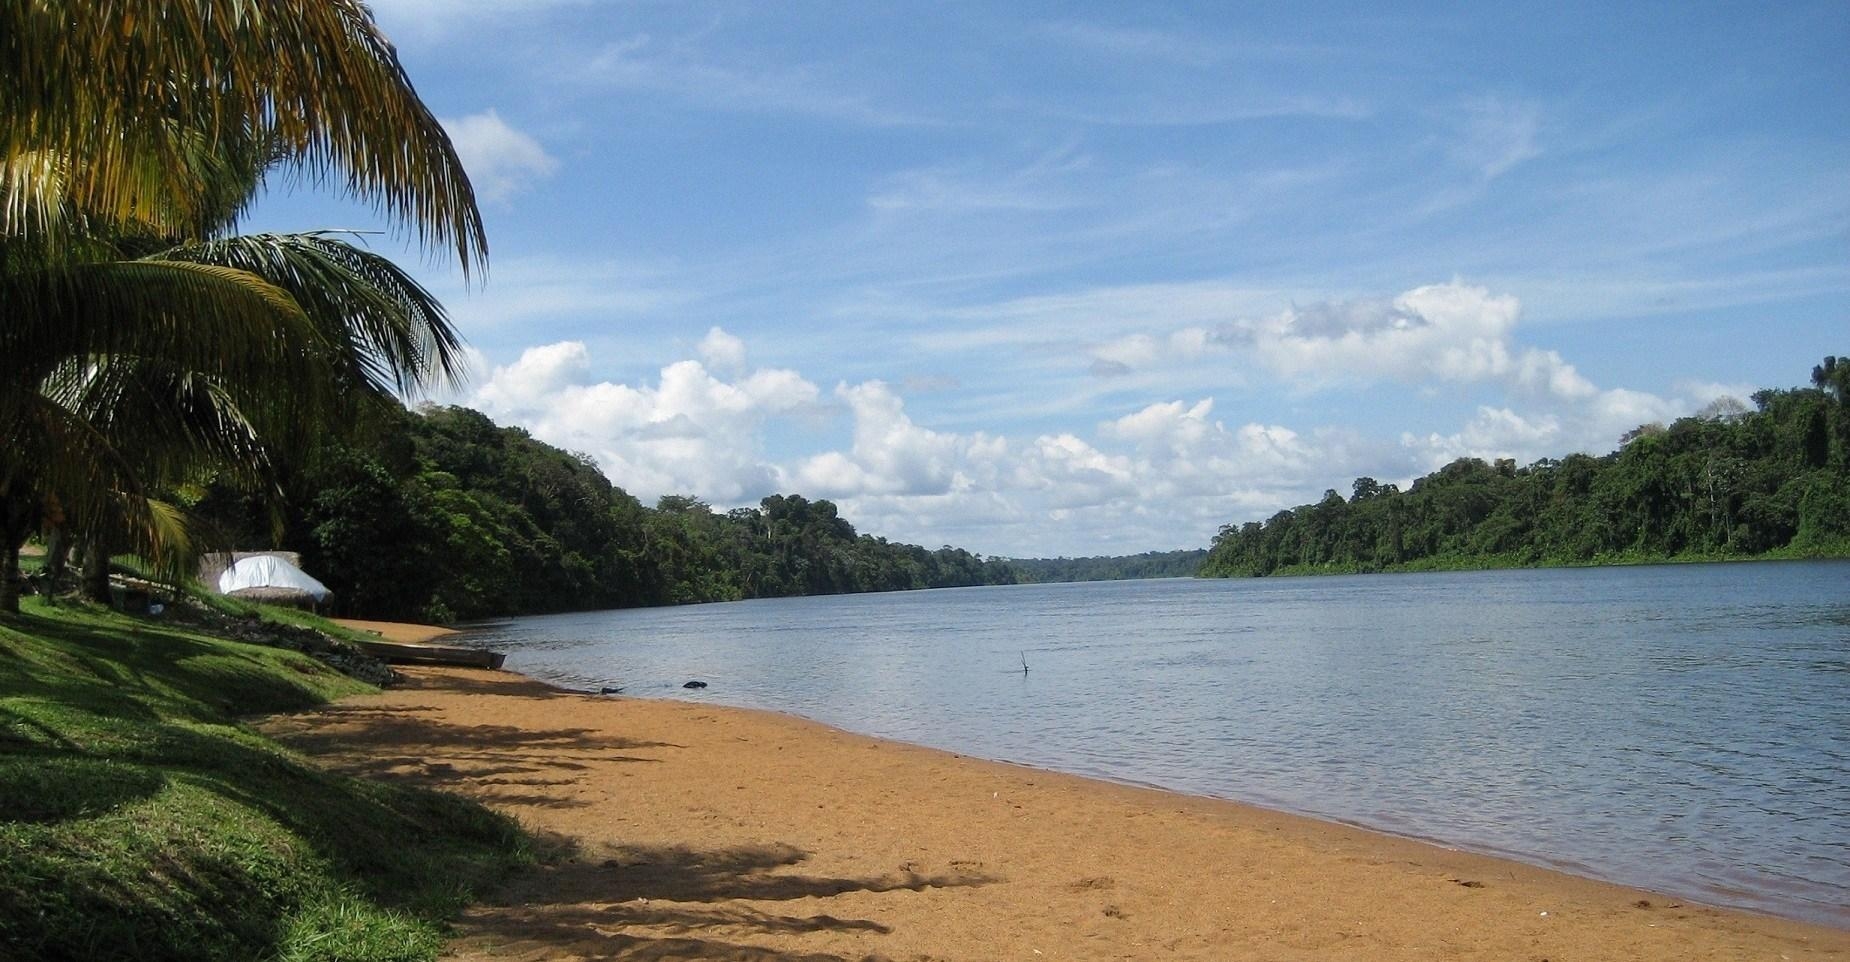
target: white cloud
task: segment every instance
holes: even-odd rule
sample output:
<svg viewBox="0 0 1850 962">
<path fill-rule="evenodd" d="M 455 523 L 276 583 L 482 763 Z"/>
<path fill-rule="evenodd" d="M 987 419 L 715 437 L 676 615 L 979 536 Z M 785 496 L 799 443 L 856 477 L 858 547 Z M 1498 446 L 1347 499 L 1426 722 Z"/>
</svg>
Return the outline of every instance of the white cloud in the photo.
<svg viewBox="0 0 1850 962">
<path fill-rule="evenodd" d="M 690 493 L 724 502 L 752 501 L 776 490 L 781 472 L 762 455 L 762 430 L 768 420 L 800 412 L 815 404 L 820 392 L 793 371 L 765 368 L 728 381 L 716 376 L 698 361 L 684 360 L 663 367 L 655 384 L 631 385 L 590 379 L 591 355 L 585 344 L 573 341 L 528 348 L 515 363 L 496 368 L 470 399 L 470 403 L 499 420 L 521 424 L 542 440 L 595 457 L 612 481 L 646 500 L 669 493 Z"/>
<path fill-rule="evenodd" d="M 1532 393 L 1573 400 L 1591 397 L 1597 390 L 1556 352 L 1522 347 L 1513 340 L 1521 308 L 1515 296 L 1492 294 L 1485 288 L 1454 282 L 1414 288 L 1390 300 L 1336 301 L 1297 307 L 1265 317 L 1222 322 L 1212 330 L 1196 325 L 1172 331 L 1165 339 L 1137 333 L 1092 350 L 1095 358 L 1130 369 L 1165 363 L 1190 362 L 1212 352 L 1245 351 L 1298 389 L 1314 389 L 1336 384 L 1368 384 L 1390 379 L 1410 384 L 1502 382 Z"/>
<path fill-rule="evenodd" d="M 440 121 L 448 132 L 479 197 L 486 202 L 495 203 L 503 202 L 555 172 L 559 164 L 535 139 L 509 125 L 492 108 L 484 112 Z"/>
<path fill-rule="evenodd" d="M 1499 384 L 1527 395 L 1571 401 L 1592 398 L 1599 390 L 1557 352 L 1523 345 L 1516 339 L 1523 308 L 1516 297 L 1457 281 L 1412 288 L 1390 299 L 1359 299 L 1316 302 L 1266 314 L 1262 305 L 1284 299 L 1282 292 L 1249 290 L 1218 284 L 1139 285 L 1020 299 L 963 311 L 961 316 L 984 319 L 984 325 L 933 331 L 918 337 L 923 347 L 945 351 L 1016 349 L 1042 356 L 1082 356 L 1079 368 L 1098 378 L 1133 380 L 1153 386 L 1183 375 L 1204 389 L 1242 383 L 1255 365 L 1239 363 L 1248 358 L 1298 392 L 1393 381 L 1423 387 L 1438 384 Z"/>
<path fill-rule="evenodd" d="M 716 326 L 710 329 L 698 346 L 700 357 L 709 368 L 725 373 L 737 373 L 744 370 L 746 359 L 744 341 Z"/>
<path fill-rule="evenodd" d="M 1515 367 L 1509 343 L 1520 309 L 1515 297 L 1492 295 L 1485 289 L 1454 283 L 1419 287 L 1398 296 L 1390 303 L 1362 302 L 1295 309 L 1258 321 L 1237 323 L 1222 336 L 1236 343 L 1249 341 L 1259 358 L 1282 376 L 1311 384 L 1344 381 L 1368 382 L 1389 379 L 1417 382 L 1432 380 L 1467 382 L 1507 374 Z"/>
<path fill-rule="evenodd" d="M 1463 457 L 1474 457 L 1489 461 L 1508 458 L 1526 464 L 1544 456 L 1560 456 L 1561 424 L 1551 416 L 1525 417 L 1509 409 L 1483 406 L 1460 432 L 1449 435 L 1433 433 L 1423 437 L 1403 433 L 1402 443 L 1418 460 L 1421 474 Z"/>
<path fill-rule="evenodd" d="M 994 478 L 994 461 L 1007 451 L 1005 442 L 981 433 L 965 436 L 935 431 L 916 425 L 904 411 L 902 399 L 880 380 L 856 385 L 839 385 L 834 393 L 849 407 L 853 422 L 852 461 L 862 492 L 875 494 L 937 495 L 970 488 L 978 478 Z M 825 461 L 807 463 L 799 472 L 828 471 L 838 482 L 850 476 L 841 459 L 824 456 Z"/>
<path fill-rule="evenodd" d="M 1024 555 L 1204 545 L 1220 525 L 1242 516 L 1299 503 L 1346 471 L 1361 469 L 1365 447 L 1343 432 L 1325 431 L 1307 437 L 1280 425 L 1247 424 L 1231 429 L 1212 418 L 1213 400 L 1158 402 L 1099 425 L 1093 439 L 1064 431 L 1017 440 L 986 435 L 940 432 L 916 425 L 882 383 L 838 387 L 856 419 L 852 449 L 807 457 L 789 477 L 799 488 L 839 500 L 848 517 L 885 535 L 932 544 L 966 531 L 963 542 L 977 549 Z M 1405 455 L 1388 451 L 1397 466 Z"/>
<path fill-rule="evenodd" d="M 1101 425 L 1100 432 L 1104 437 L 1131 442 L 1146 450 L 1180 454 L 1197 446 L 1212 433 L 1222 430 L 1218 424 L 1208 420 L 1214 401 L 1210 398 L 1202 400 L 1191 407 L 1181 400 L 1152 404 L 1141 410 Z"/>
<path fill-rule="evenodd" d="M 1420 471 L 1425 472 L 1461 457 L 1477 457 L 1488 461 L 1508 457 L 1523 465 L 1544 457 L 1560 457 L 1570 453 L 1604 454 L 1617 447 L 1619 436 L 1643 423 L 1666 423 L 1694 412 L 1717 397 L 1728 395 L 1714 391 L 1719 385 L 1695 385 L 1678 397 L 1667 398 L 1646 392 L 1618 388 L 1578 395 L 1557 405 L 1555 410 L 1520 413 L 1507 407 L 1480 406 L 1476 415 L 1458 432 L 1450 434 L 1402 435 L 1402 446 L 1415 456 Z"/>
<path fill-rule="evenodd" d="M 1154 403 L 1098 425 L 1094 437 L 1059 431 L 1016 440 L 985 433 L 942 431 L 916 423 L 899 395 L 881 380 L 838 385 L 833 393 L 849 423 L 848 444 L 778 459 L 764 453 L 781 418 L 818 416 L 820 391 L 795 370 L 744 369 L 744 344 L 716 327 L 706 340 L 711 362 L 684 359 L 663 367 L 653 382 L 626 384 L 596 379 L 594 354 L 583 342 L 569 341 L 531 347 L 512 362 L 494 368 L 465 401 L 505 423 L 520 424 L 544 441 L 590 454 L 614 481 L 646 501 L 667 493 L 691 494 L 721 505 L 751 503 L 776 490 L 838 500 L 846 515 L 867 531 L 932 545 L 949 542 L 1022 555 L 1204 544 L 1218 526 L 1243 513 L 1295 503 L 1357 462 L 1349 439 L 1335 432 L 1306 436 L 1279 425 L 1247 424 L 1231 429 L 1213 418 L 1212 398 Z M 726 375 L 718 366 L 734 362 L 738 370 Z"/>
</svg>

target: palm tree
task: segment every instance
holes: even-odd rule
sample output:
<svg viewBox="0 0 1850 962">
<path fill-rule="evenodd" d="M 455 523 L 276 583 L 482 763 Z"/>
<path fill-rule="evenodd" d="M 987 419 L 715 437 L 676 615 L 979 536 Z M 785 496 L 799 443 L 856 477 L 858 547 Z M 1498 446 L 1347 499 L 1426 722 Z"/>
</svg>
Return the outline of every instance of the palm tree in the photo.
<svg viewBox="0 0 1850 962">
<path fill-rule="evenodd" d="M 388 43 L 358 0 L 306 0 L 281 6 L 238 0 L 18 0 L 0 7 L 0 359 L 0 612 L 17 608 L 17 550 L 48 504 L 92 531 L 126 520 L 130 546 L 157 556 L 181 540 L 174 513 L 150 489 L 208 461 L 259 469 L 261 446 L 328 423 L 328 397 L 415 389 L 456 374 L 458 341 L 439 305 L 389 261 L 326 234 L 223 237 L 269 167 L 317 180 L 338 172 L 350 194 L 370 200 L 428 243 L 451 244 L 465 272 L 485 262 L 485 239 L 469 182 L 445 133 L 416 95 Z"/>
</svg>

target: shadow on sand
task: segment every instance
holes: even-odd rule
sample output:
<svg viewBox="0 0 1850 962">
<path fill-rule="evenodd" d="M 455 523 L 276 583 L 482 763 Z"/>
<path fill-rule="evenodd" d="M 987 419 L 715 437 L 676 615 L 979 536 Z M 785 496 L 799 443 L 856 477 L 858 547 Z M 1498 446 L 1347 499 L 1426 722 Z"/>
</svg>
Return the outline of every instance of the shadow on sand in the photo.
<svg viewBox="0 0 1850 962">
<path fill-rule="evenodd" d="M 572 784 L 574 774 L 595 764 L 620 763 L 649 764 L 660 760 L 635 753 L 683 747 L 669 743 L 620 738 L 581 728 L 531 729 L 504 725 L 447 723 L 421 714 L 430 710 L 411 707 L 378 708 L 362 704 L 329 706 L 308 716 L 273 721 L 270 731 L 291 746 L 310 754 L 327 758 L 348 774 L 392 780 L 407 780 L 436 788 L 457 787 L 485 802 L 559 808 L 579 807 L 587 803 L 542 792 L 520 793 L 519 786 L 546 789 Z"/>
<path fill-rule="evenodd" d="M 496 898 L 469 911 L 462 923 L 461 951 L 517 961 L 569 957 L 623 960 L 722 960 L 726 962 L 847 962 L 882 958 L 864 953 L 845 955 L 772 949 L 750 942 L 810 934 L 884 936 L 892 929 L 878 920 L 831 914 L 815 902 L 858 893 L 897 893 L 986 885 L 1000 880 L 974 871 L 932 875 L 906 871 L 867 877 L 845 877 L 801 872 L 810 854 L 788 843 L 717 848 L 612 845 L 592 848 L 571 837 L 555 836 L 540 841 L 548 856 L 541 865 L 510 881 Z M 449 723 L 426 711 L 357 705 L 335 705 L 309 715 L 273 720 L 272 731 L 291 746 L 325 758 L 350 773 L 456 789 L 487 803 L 559 808 L 589 805 L 555 790 L 573 784 L 576 774 L 602 763 L 652 763 L 681 745 L 624 738 L 585 728 L 532 729 L 506 725 Z M 776 904 L 807 900 L 802 911 L 777 911 Z M 527 695 L 496 684 L 493 694 Z"/>
<path fill-rule="evenodd" d="M 978 872 L 931 876 L 908 871 L 856 878 L 791 872 L 808 858 L 807 853 L 786 844 L 704 850 L 682 847 L 616 846 L 600 852 L 570 852 L 514 883 L 489 905 L 476 908 L 465 921 L 465 944 L 479 943 L 520 958 L 563 949 L 592 958 L 622 960 L 718 960 L 729 962 L 848 962 L 850 956 L 782 951 L 746 943 L 754 937 L 830 932 L 884 935 L 892 929 L 878 920 L 822 914 L 789 914 L 738 903 L 826 899 L 859 892 L 883 893 L 986 885 L 998 880 Z M 879 955 L 852 956 L 865 962 Z"/>
</svg>

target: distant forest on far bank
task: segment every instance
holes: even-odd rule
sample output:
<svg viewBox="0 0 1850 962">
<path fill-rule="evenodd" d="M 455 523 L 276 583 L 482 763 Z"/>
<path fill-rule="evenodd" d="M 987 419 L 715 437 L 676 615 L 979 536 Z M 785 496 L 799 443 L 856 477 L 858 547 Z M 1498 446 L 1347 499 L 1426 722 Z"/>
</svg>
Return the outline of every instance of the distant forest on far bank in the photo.
<svg viewBox="0 0 1850 962">
<path fill-rule="evenodd" d="M 1159 551 L 1123 556 L 1098 556 L 1074 558 L 1007 559 L 1007 564 L 1015 570 L 1023 583 L 1050 583 L 1185 577 L 1195 576 L 1208 554 L 1207 548 Z"/>
<path fill-rule="evenodd" d="M 1627 433 L 1617 451 L 1600 457 L 1578 454 L 1519 467 L 1511 460 L 1460 459 L 1412 483 L 1406 492 L 1366 477 L 1355 480 L 1347 499 L 1331 488 L 1319 502 L 1280 512 L 1265 521 L 1225 526 L 1214 540 L 1200 575 L 1221 577 L 1744 558 L 1850 556 L 1850 358 L 1828 357 L 1812 371 L 1812 387 L 1756 391 L 1751 406 L 1727 398 L 1667 426 L 1650 423 Z"/>
</svg>

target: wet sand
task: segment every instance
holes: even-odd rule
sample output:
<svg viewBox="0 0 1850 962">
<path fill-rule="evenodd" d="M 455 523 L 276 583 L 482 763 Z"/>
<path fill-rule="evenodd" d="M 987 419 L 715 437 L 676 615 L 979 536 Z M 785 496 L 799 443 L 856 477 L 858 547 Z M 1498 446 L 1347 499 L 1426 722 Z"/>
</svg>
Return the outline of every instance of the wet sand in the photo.
<svg viewBox="0 0 1850 962">
<path fill-rule="evenodd" d="M 562 853 L 461 918 L 453 957 L 471 960 L 648 959 L 957 962 L 1000 959 L 1377 960 L 1850 960 L 1850 932 L 1705 906 L 1516 863 L 1238 804 L 1104 783 L 862 737 L 788 716 L 701 704 L 573 694 L 508 673 L 411 667 L 406 687 L 266 722 L 268 731 L 346 771 L 411 781 L 469 795 L 519 819 Z"/>
</svg>

